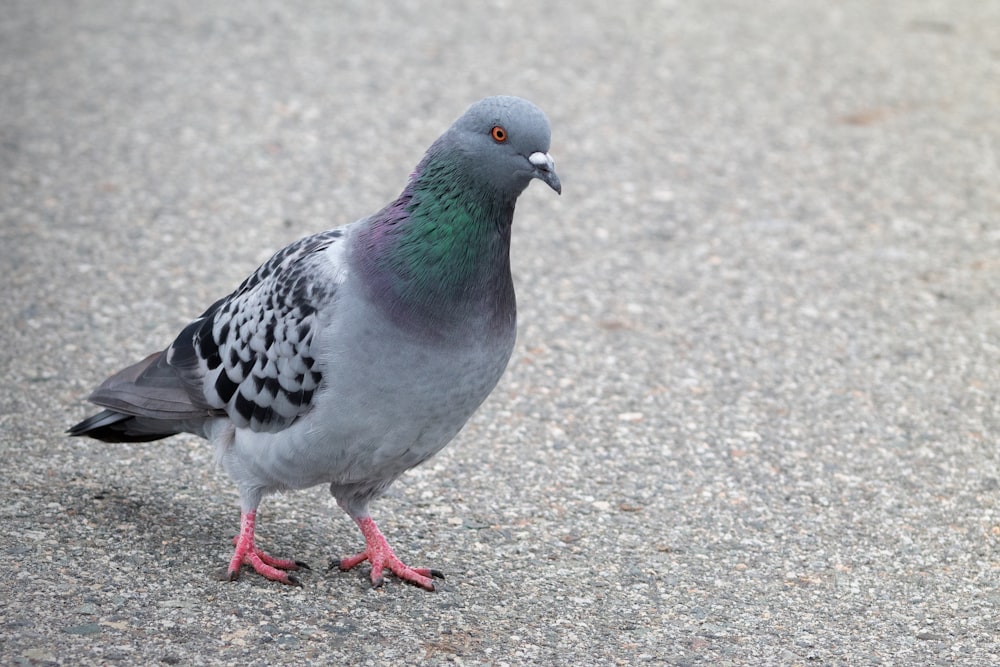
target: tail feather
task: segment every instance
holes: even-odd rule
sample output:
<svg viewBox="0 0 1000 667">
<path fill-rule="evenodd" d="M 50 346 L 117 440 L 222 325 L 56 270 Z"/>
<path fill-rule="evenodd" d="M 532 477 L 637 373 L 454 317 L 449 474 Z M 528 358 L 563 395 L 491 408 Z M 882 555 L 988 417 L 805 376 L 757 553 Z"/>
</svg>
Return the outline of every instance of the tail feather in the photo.
<svg viewBox="0 0 1000 667">
<path fill-rule="evenodd" d="M 201 433 L 201 425 L 212 417 L 225 413 L 208 406 L 185 373 L 169 363 L 164 352 L 157 352 L 109 377 L 89 397 L 90 401 L 105 409 L 68 429 L 67 433 L 72 436 L 85 436 L 108 442 L 146 442 L 161 439 L 183 432 Z"/>
<path fill-rule="evenodd" d="M 196 394 L 201 392 L 193 388 L 183 372 L 169 363 L 164 352 L 157 352 L 109 377 L 88 397 L 90 401 L 104 408 L 138 417 L 171 420 L 202 418 L 209 416 L 213 411 L 201 397 Z"/>
<path fill-rule="evenodd" d="M 71 436 L 84 436 L 107 442 L 147 442 L 165 438 L 180 432 L 169 428 L 170 424 L 166 422 L 139 418 L 111 410 L 105 410 L 91 416 L 68 429 L 67 434 Z"/>
</svg>

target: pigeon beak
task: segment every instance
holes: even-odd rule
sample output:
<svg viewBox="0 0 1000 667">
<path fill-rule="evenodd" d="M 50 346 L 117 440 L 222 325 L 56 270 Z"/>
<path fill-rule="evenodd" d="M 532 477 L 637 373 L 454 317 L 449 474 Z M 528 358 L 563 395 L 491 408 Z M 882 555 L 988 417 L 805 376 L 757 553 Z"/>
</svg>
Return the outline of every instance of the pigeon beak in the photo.
<svg viewBox="0 0 1000 667">
<path fill-rule="evenodd" d="M 537 178 L 547 184 L 560 195 L 561 193 L 561 183 L 559 178 L 555 171 L 554 162 L 548 153 L 540 152 L 534 152 L 527 158 L 534 168 L 533 177 Z"/>
</svg>

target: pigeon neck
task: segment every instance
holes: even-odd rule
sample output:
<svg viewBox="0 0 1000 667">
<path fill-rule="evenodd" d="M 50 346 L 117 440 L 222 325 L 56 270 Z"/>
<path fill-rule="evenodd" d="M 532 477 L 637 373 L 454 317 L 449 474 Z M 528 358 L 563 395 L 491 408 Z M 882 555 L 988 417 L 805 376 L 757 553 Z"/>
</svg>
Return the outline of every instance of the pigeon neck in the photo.
<svg viewBox="0 0 1000 667">
<path fill-rule="evenodd" d="M 513 326 L 514 296 L 509 263 L 510 234 L 516 197 L 505 197 L 491 189 L 471 182 L 454 163 L 429 156 L 420 164 L 401 195 L 373 218 L 361 236 L 362 272 L 376 302 L 384 305 L 391 318 L 407 328 L 442 333 L 454 327 L 487 326 L 491 329 Z"/>
</svg>

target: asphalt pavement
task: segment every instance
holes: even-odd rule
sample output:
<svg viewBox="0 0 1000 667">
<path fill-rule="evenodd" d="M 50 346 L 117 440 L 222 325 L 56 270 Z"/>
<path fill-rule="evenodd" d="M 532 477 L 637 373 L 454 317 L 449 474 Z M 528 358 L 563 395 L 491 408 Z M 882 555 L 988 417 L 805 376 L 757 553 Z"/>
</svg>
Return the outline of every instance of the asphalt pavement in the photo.
<svg viewBox="0 0 1000 667">
<path fill-rule="evenodd" d="M 487 2 L 13 2 L 0 11 L 0 415 L 0 664 L 326 665 L 457 664 L 474 665 L 985 665 L 1000 662 L 1000 165 L 1000 3 L 927 1 Z M 325 570 L 329 560 L 359 550 L 362 536 L 322 488 L 271 498 L 262 505 L 258 537 L 268 550 L 313 564 L 297 589 L 247 574 L 234 583 L 218 581 L 238 526 L 237 494 L 203 442 L 190 436 L 131 446 L 68 438 L 63 431 L 91 411 L 84 398 L 106 375 L 166 345 L 182 326 L 288 241 L 371 214 L 398 193 L 426 146 L 472 102 L 491 93 L 527 96 L 549 114 L 562 197 L 535 183 L 518 202 L 512 256 L 519 307 L 518 346 L 503 382 L 458 438 L 436 458 L 405 476 L 372 511 L 403 560 L 444 570 L 446 582 L 432 594 L 394 580 L 371 590 L 364 566 L 348 573 Z"/>
</svg>

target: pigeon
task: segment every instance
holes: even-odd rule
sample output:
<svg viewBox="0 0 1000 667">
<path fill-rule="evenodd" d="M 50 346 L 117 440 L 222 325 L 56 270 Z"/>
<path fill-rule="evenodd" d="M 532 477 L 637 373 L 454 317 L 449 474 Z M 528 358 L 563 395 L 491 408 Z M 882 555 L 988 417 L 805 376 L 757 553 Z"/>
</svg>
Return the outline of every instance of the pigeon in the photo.
<svg viewBox="0 0 1000 667">
<path fill-rule="evenodd" d="M 240 531 L 224 578 L 235 581 L 245 565 L 269 580 L 298 585 L 294 571 L 309 567 L 302 561 L 273 557 L 258 547 L 254 535 L 259 504 L 268 494 L 328 484 L 334 499 L 360 528 L 366 545 L 360 553 L 334 561 L 344 572 L 368 560 L 372 586 L 382 586 L 385 568 L 401 580 L 433 592 L 439 570 L 407 566 L 397 557 L 369 512 L 369 505 L 406 471 L 428 460 L 450 442 L 496 386 L 509 361 L 515 341 L 516 310 L 509 258 L 511 230 L 516 200 L 534 178 L 561 194 L 561 183 L 549 154 L 550 125 L 542 110 L 523 98 L 497 95 L 472 104 L 427 150 L 399 196 L 372 216 L 301 239 L 274 254 L 230 294 L 216 301 L 166 348 L 108 378 L 87 399 L 104 410 L 69 428 L 68 434 L 112 442 L 147 442 L 187 432 L 211 441 L 217 461 L 238 487 L 241 512 Z"/>
</svg>

